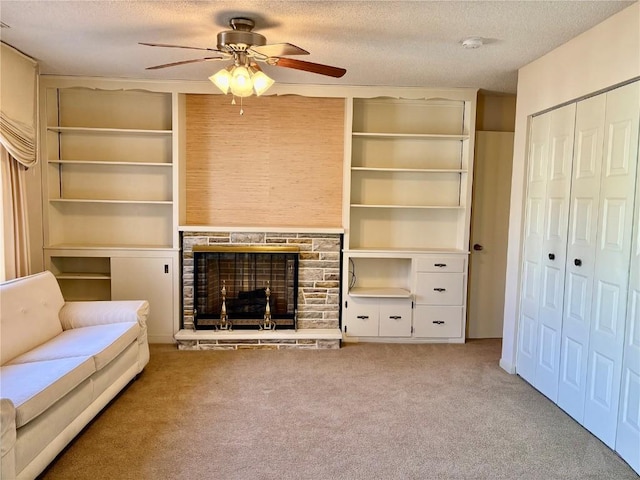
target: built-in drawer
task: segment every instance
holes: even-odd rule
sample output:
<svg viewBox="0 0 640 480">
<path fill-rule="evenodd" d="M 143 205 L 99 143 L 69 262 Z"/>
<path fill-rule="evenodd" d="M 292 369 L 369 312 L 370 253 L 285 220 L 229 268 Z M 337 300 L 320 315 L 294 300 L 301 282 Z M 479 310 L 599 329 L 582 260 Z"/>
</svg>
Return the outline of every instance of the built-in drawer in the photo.
<svg viewBox="0 0 640 480">
<path fill-rule="evenodd" d="M 464 282 L 465 276 L 461 273 L 417 273 L 416 295 L 415 300 L 417 304 L 444 305 L 464 305 Z"/>
<path fill-rule="evenodd" d="M 432 306 L 416 305 L 414 316 L 414 337 L 449 338 L 458 338 L 462 336 L 463 326 L 463 307 L 459 306 Z"/>
<path fill-rule="evenodd" d="M 416 261 L 416 271 L 419 272 L 465 272 L 466 256 L 439 256 L 436 255 L 432 256 L 417 257 Z"/>
</svg>

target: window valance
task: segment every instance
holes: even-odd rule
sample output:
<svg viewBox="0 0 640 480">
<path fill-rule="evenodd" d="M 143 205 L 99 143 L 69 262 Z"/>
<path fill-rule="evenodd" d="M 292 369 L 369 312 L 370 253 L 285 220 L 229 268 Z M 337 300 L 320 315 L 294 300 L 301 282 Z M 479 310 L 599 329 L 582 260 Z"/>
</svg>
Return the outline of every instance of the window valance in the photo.
<svg viewBox="0 0 640 480">
<path fill-rule="evenodd" d="M 27 167 L 33 166 L 37 159 L 36 149 L 37 127 L 37 89 L 38 67 L 37 62 L 4 43 L 0 43 L 0 142 L 13 157 Z"/>
</svg>

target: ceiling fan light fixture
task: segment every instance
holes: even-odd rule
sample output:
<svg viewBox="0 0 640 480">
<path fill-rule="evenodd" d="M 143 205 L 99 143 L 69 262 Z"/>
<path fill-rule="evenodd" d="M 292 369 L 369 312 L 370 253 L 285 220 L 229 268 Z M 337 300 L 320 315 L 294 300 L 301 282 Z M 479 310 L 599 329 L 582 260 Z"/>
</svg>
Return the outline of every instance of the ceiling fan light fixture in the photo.
<svg viewBox="0 0 640 480">
<path fill-rule="evenodd" d="M 231 77 L 230 89 L 232 94 L 239 97 L 247 97 L 253 94 L 253 84 L 250 73 L 248 68 L 243 66 L 235 66 L 231 73 Z"/>
<path fill-rule="evenodd" d="M 255 93 L 258 97 L 264 93 L 276 82 L 255 66 L 246 67 L 241 65 L 232 65 L 223 69 L 209 77 L 209 80 L 225 94 L 231 92 L 234 96 L 243 97 L 247 97 Z"/>
<path fill-rule="evenodd" d="M 268 90 L 275 82 L 274 80 L 269 77 L 263 72 L 258 70 L 252 74 L 253 89 L 254 89 L 256 95 L 260 96 Z"/>
<path fill-rule="evenodd" d="M 230 90 L 232 79 L 232 74 L 233 66 L 222 69 L 213 75 L 209 77 L 209 80 L 225 94 L 227 94 Z"/>
</svg>

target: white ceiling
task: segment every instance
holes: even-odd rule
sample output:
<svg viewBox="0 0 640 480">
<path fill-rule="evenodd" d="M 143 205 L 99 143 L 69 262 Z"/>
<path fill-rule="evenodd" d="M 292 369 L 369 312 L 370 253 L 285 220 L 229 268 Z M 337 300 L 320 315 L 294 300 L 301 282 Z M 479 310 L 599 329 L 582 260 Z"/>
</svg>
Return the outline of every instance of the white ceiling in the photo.
<svg viewBox="0 0 640 480">
<path fill-rule="evenodd" d="M 10 28 L 0 28 L 0 39 L 38 60 L 42 74 L 119 77 L 147 79 L 203 80 L 220 68 L 218 63 L 205 62 L 151 71 L 144 67 L 206 56 L 204 51 L 140 46 L 139 41 L 215 48 L 217 32 L 228 29 L 228 19 L 237 16 L 251 17 L 256 23 L 255 31 L 266 36 L 268 43 L 290 42 L 311 52 L 308 56 L 294 58 L 347 68 L 346 76 L 338 79 L 286 68 L 265 66 L 264 70 L 278 82 L 300 84 L 381 85 L 442 87 L 473 87 L 495 92 L 515 93 L 518 69 L 635 2 L 631 1 L 361 1 L 81 1 L 26 1 L 0 0 L 0 20 Z M 460 41 L 469 36 L 483 37 L 486 45 L 476 50 L 463 49 Z"/>
</svg>

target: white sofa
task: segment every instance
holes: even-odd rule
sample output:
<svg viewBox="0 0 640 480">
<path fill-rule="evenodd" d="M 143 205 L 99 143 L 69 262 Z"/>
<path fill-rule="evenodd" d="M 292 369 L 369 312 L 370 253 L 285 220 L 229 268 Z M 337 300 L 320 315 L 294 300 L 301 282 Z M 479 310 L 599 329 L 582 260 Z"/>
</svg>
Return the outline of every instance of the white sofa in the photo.
<svg viewBox="0 0 640 480">
<path fill-rule="evenodd" d="M 0 476 L 3 480 L 35 478 L 105 405 L 142 371 L 149 359 L 146 322 L 149 306 L 148 301 L 65 302 L 56 279 L 51 272 L 44 272 L 0 284 Z"/>
</svg>

